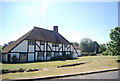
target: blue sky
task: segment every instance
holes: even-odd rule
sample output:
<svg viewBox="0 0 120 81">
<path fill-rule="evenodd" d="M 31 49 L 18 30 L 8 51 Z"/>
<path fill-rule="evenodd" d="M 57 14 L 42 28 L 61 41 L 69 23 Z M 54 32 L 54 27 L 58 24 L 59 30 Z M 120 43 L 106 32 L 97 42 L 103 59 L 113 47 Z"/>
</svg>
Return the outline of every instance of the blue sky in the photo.
<svg viewBox="0 0 120 81">
<path fill-rule="evenodd" d="M 51 2 L 43 1 L 41 2 L 2 2 L 0 3 L 2 14 L 1 12 L 0 17 L 2 17 L 0 20 L 0 45 L 4 45 L 3 44 L 17 39 L 26 33 L 30 30 L 35 26 L 47 29 L 52 30 L 54 25 L 57 25 L 59 28 L 59 33 L 63 35 L 65 38 L 71 42 L 80 42 L 81 39 L 85 38 L 89 38 L 93 40 L 93 41 L 97 41 L 100 45 L 102 43 L 106 43 L 110 40 L 109 37 L 110 30 L 118 26 L 118 3 L 116 2 Z"/>
</svg>

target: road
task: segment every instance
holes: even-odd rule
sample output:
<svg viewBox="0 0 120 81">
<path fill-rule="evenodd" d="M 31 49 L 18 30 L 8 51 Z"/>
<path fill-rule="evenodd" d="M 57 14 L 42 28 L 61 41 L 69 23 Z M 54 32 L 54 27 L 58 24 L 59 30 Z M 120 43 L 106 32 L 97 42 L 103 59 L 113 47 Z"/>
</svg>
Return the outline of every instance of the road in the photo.
<svg viewBox="0 0 120 81">
<path fill-rule="evenodd" d="M 63 79 L 118 79 L 118 72 L 120 76 L 120 72 L 116 71 L 112 71 L 114 72 L 109 72 L 99 73 L 86 75 L 76 76 L 70 77 L 60 78 Z"/>
</svg>

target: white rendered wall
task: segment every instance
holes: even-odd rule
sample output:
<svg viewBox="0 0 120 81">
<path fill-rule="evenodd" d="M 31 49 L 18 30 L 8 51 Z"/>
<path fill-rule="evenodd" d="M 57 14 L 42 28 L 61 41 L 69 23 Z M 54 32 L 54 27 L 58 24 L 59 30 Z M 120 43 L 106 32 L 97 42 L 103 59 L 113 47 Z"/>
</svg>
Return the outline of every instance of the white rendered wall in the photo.
<svg viewBox="0 0 120 81">
<path fill-rule="evenodd" d="M 27 50 L 28 40 L 25 40 L 23 41 L 10 52 L 27 52 Z"/>
<path fill-rule="evenodd" d="M 43 51 L 46 51 L 46 41 L 45 44 L 45 50 Z"/>
<path fill-rule="evenodd" d="M 56 47 L 56 51 L 60 50 L 59 49 L 59 47 Z"/>
<path fill-rule="evenodd" d="M 60 48 L 60 46 L 61 48 L 59 51 L 62 51 L 62 49 L 61 45 L 62 47 L 62 44 L 59 44 L 59 48 Z"/>
<path fill-rule="evenodd" d="M 52 43 L 48 42 L 48 46 L 49 44 L 48 49 L 48 51 L 51 51 L 52 47 Z M 49 46 L 50 46 L 51 47 L 49 47 Z M 50 48 L 51 48 L 51 49 L 50 50 Z"/>
<path fill-rule="evenodd" d="M 54 52 L 52 52 L 51 56 L 54 57 Z"/>
<path fill-rule="evenodd" d="M 29 45 L 29 52 L 34 52 L 34 45 Z"/>
<path fill-rule="evenodd" d="M 80 56 L 81 54 L 81 50 L 75 50 L 79 53 L 76 55 Z"/>
<path fill-rule="evenodd" d="M 34 61 L 34 53 L 28 53 L 28 61 Z"/>
<path fill-rule="evenodd" d="M 55 51 L 55 47 L 51 48 L 54 50 L 52 51 Z"/>
<path fill-rule="evenodd" d="M 44 51 L 44 45 L 42 45 L 40 46 L 42 51 Z"/>
<path fill-rule="evenodd" d="M 40 47 L 40 41 L 36 41 L 36 44 L 38 44 L 36 45 L 36 50 L 41 50 L 39 48 Z M 37 45 L 39 45 L 37 46 Z M 38 47 L 39 46 L 39 47 Z"/>
<path fill-rule="evenodd" d="M 35 52 L 35 58 L 36 56 L 35 60 L 39 60 L 37 58 L 37 52 Z"/>
</svg>

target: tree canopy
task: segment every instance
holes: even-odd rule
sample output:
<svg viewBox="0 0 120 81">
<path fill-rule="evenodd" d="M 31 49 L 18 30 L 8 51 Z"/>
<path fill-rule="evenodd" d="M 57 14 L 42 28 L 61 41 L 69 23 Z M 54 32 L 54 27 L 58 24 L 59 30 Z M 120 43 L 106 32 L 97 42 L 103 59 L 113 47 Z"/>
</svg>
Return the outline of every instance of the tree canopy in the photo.
<svg viewBox="0 0 120 81">
<path fill-rule="evenodd" d="M 0 54 L 2 51 L 2 45 L 0 45 Z"/>
<path fill-rule="evenodd" d="M 88 38 L 84 38 L 82 39 L 81 39 L 80 43 L 81 51 L 84 52 L 93 52 L 97 53 L 99 50 L 99 45 L 96 41 L 92 41 L 92 40 Z"/>
<path fill-rule="evenodd" d="M 113 29 L 111 29 L 110 36 L 111 41 L 107 43 L 107 50 L 102 54 L 109 55 L 120 55 L 120 27 L 116 27 Z"/>
<path fill-rule="evenodd" d="M 71 44 L 75 46 L 79 46 L 79 43 L 75 42 L 71 42 Z"/>
<path fill-rule="evenodd" d="M 14 42 L 15 41 L 11 41 L 6 44 L 3 44 L 2 50 L 3 49 L 7 46 Z"/>
<path fill-rule="evenodd" d="M 101 53 L 105 51 L 106 51 L 107 47 L 106 49 L 106 44 L 100 44 L 99 47 L 99 52 Z"/>
</svg>

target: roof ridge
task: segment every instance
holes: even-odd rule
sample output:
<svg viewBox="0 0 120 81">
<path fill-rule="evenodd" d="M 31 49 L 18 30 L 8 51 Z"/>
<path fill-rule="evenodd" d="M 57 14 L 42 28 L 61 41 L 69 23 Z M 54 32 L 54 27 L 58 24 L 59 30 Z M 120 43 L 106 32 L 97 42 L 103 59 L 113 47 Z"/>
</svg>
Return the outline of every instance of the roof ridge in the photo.
<svg viewBox="0 0 120 81">
<path fill-rule="evenodd" d="M 35 26 L 34 25 L 34 29 L 37 28 L 37 29 L 41 29 L 49 31 L 54 31 L 52 30 L 51 30 L 39 27 Z"/>
</svg>

